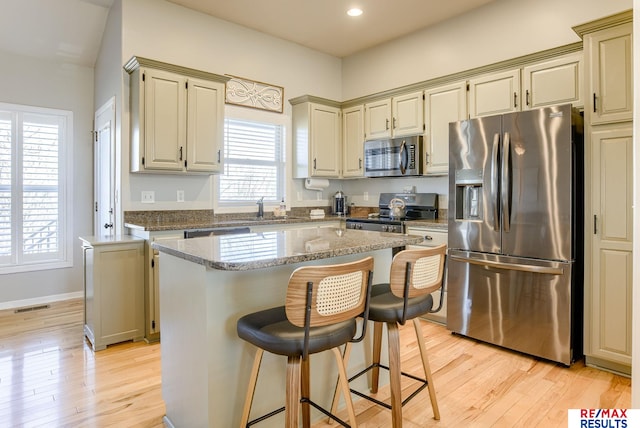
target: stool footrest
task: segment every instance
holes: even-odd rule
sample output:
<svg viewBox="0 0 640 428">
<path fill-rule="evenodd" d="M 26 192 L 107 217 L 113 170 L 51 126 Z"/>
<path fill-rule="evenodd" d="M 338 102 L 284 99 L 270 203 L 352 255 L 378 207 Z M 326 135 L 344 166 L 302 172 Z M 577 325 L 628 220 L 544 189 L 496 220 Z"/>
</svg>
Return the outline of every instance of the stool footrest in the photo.
<svg viewBox="0 0 640 428">
<path fill-rule="evenodd" d="M 300 401 L 302 403 L 307 403 L 309 404 L 319 411 L 323 413 L 323 414 L 339 423 L 341 425 L 347 428 L 350 428 L 350 425 L 349 425 L 345 422 L 333 414 L 323 408 L 308 398 L 303 397 Z"/>
<path fill-rule="evenodd" d="M 280 408 L 260 417 L 257 418 L 247 422 L 246 426 L 247 428 L 251 426 L 269 418 L 284 411 L 286 407 L 282 407 Z"/>
<path fill-rule="evenodd" d="M 428 386 L 428 381 L 425 379 L 401 371 L 401 375 L 420 382 L 421 384 L 418 388 L 402 401 L 402 406 L 403 406 Z M 350 390 L 353 394 L 366 399 L 390 410 L 392 408 L 390 404 L 385 403 L 375 398 L 354 389 L 350 388 Z M 378 363 L 374 363 L 348 379 L 349 383 L 376 367 L 389 371 L 389 367 Z"/>
</svg>

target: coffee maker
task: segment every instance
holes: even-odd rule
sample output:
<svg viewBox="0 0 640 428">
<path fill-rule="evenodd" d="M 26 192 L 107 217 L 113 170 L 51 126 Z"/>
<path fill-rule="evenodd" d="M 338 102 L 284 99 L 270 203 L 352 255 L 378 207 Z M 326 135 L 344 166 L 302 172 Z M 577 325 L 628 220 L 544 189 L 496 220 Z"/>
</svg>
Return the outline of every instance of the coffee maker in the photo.
<svg viewBox="0 0 640 428">
<path fill-rule="evenodd" d="M 332 212 L 333 215 L 342 216 L 346 216 L 348 213 L 347 196 L 341 191 L 337 191 L 333 197 Z"/>
</svg>

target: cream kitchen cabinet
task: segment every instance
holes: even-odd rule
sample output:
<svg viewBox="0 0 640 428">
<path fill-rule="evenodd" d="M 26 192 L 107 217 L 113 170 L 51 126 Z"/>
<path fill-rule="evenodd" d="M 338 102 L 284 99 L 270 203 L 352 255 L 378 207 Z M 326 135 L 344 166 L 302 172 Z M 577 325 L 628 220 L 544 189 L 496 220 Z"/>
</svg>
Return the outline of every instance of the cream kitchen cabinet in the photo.
<svg viewBox="0 0 640 428">
<path fill-rule="evenodd" d="M 341 111 L 339 103 L 314 97 L 305 96 L 290 100 L 292 107 L 293 139 L 293 178 L 315 177 L 340 178 L 341 156 Z"/>
<path fill-rule="evenodd" d="M 518 111 L 521 109 L 520 92 L 520 69 L 494 73 L 481 76 L 469 80 L 468 108 L 470 117 L 476 117 L 487 116 Z"/>
<path fill-rule="evenodd" d="M 364 105 L 357 105 L 342 110 L 342 177 L 348 178 L 355 177 L 362 177 L 364 173 Z"/>
<path fill-rule="evenodd" d="M 89 236 L 91 237 L 81 237 L 84 263 L 84 285 L 85 303 L 84 332 L 91 344 L 94 351 L 104 350 L 108 345 L 129 340 L 139 341 L 143 339 L 145 334 L 144 325 L 144 240 L 126 236 L 118 238 Z"/>
<path fill-rule="evenodd" d="M 583 86 L 584 82 L 583 71 L 583 52 L 577 52 L 528 66 L 523 68 L 523 110 L 533 109 L 546 106 L 570 103 L 575 107 L 584 107 Z"/>
<path fill-rule="evenodd" d="M 632 241 L 633 229 L 632 223 L 633 211 L 632 203 L 633 185 L 633 140 L 632 129 L 630 123 L 625 127 L 594 130 L 591 134 L 590 168 L 591 186 L 590 196 L 591 202 L 587 208 L 587 218 L 586 245 L 591 260 L 586 265 L 590 286 L 586 287 L 585 306 L 585 352 L 587 364 L 602 366 L 629 373 L 631 364 L 632 281 L 633 265 Z"/>
<path fill-rule="evenodd" d="M 224 85 L 227 78 L 213 74 L 185 68 L 142 58 L 134 57 L 124 67 L 130 74 L 131 140 L 131 171 L 136 172 L 213 174 L 221 171 L 223 163 Z"/>
<path fill-rule="evenodd" d="M 365 120 L 365 136 L 366 140 L 371 140 L 421 134 L 424 132 L 424 117 L 423 113 L 424 107 L 423 91 L 396 96 L 392 98 L 366 103 L 364 108 Z"/>
<path fill-rule="evenodd" d="M 628 121 L 632 120 L 633 106 L 633 80 L 632 67 L 633 63 L 632 48 L 632 23 L 629 22 L 584 35 L 585 56 L 588 76 L 588 84 L 587 101 L 585 109 L 591 125 Z"/>
<path fill-rule="evenodd" d="M 449 122 L 467 119 L 466 81 L 456 83 L 425 90 L 425 135 L 426 145 L 423 169 L 425 175 L 433 175 L 448 174 L 449 164 Z"/>
</svg>

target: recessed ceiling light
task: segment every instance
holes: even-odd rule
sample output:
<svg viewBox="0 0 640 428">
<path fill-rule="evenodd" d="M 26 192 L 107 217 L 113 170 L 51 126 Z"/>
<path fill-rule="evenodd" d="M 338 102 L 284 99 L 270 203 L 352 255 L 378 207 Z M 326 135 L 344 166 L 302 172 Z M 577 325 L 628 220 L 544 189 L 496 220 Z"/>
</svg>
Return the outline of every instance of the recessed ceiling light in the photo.
<svg viewBox="0 0 640 428">
<path fill-rule="evenodd" d="M 361 9 L 357 8 L 351 8 L 353 9 L 349 9 L 347 12 L 348 15 L 354 17 L 362 15 L 363 11 Z"/>
</svg>

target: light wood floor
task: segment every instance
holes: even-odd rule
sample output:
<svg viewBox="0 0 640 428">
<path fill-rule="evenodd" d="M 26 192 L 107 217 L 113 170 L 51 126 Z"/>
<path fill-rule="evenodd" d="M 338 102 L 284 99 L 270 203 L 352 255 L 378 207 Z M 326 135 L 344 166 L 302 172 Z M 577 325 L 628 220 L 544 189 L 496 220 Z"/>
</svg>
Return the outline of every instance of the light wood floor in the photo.
<svg viewBox="0 0 640 428">
<path fill-rule="evenodd" d="M 0 311 L 0 427 L 108 427 L 163 427 L 164 404 L 161 397 L 160 344 L 126 343 L 110 346 L 105 350 L 94 354 L 82 334 L 82 299 L 54 303 L 47 309 L 17 314 L 12 310 Z M 426 390 L 404 407 L 404 427 L 567 427 L 567 408 L 629 408 L 631 404 L 630 379 L 587 367 L 579 363 L 567 368 L 452 335 L 443 327 L 425 321 L 423 327 L 441 413 L 441 421 L 434 421 Z M 390 427 L 390 413 L 360 399 L 356 404 L 359 426 L 363 428 Z M 412 327 L 409 322 L 401 331 L 403 370 L 418 374 L 419 355 L 413 340 Z M 386 397 L 388 390 L 383 387 L 377 397 Z M 320 421 L 313 428 L 328 426 Z"/>
</svg>

